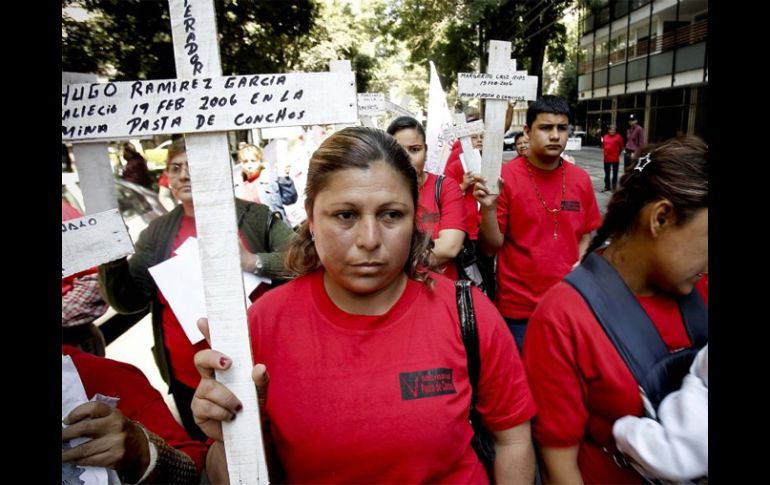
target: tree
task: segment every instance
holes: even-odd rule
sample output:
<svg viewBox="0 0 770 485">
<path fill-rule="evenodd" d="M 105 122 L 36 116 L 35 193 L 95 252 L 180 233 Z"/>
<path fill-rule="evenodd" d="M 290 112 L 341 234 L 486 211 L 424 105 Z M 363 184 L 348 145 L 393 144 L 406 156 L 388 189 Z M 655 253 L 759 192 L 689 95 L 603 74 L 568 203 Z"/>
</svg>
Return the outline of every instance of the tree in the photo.
<svg viewBox="0 0 770 485">
<path fill-rule="evenodd" d="M 563 62 L 566 55 L 566 30 L 563 24 L 558 23 L 565 8 L 572 4 L 574 0 L 397 0 L 382 9 L 382 29 L 397 39 L 408 39 L 411 50 L 410 60 L 413 64 L 424 65 L 433 59 L 442 78 L 442 84 L 447 91 L 454 85 L 458 72 L 476 69 L 483 71 L 487 62 L 485 49 L 489 40 L 506 40 L 512 42 L 512 56 L 521 61 L 530 74 L 539 76 L 538 94 L 542 93 L 542 71 L 547 46 L 552 60 Z"/>
<path fill-rule="evenodd" d="M 116 80 L 135 79 L 159 79 L 176 77 L 167 0 L 62 0 L 62 70 L 81 72 L 95 72 Z M 223 74 L 241 74 L 267 72 L 285 72 L 298 68 L 301 53 L 310 47 L 311 39 L 307 36 L 317 17 L 318 7 L 314 2 L 306 0 L 285 0 L 281 2 L 267 2 L 236 0 L 215 0 L 215 7 Z M 90 15 L 83 21 L 76 21 L 64 8 L 79 5 Z"/>
</svg>

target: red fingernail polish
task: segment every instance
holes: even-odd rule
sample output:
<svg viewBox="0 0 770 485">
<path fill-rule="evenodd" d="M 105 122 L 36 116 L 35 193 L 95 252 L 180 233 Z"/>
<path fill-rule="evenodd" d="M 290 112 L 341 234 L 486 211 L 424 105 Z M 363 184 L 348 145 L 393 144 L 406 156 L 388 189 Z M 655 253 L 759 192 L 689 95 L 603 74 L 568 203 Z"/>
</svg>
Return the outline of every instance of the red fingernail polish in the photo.
<svg viewBox="0 0 770 485">
<path fill-rule="evenodd" d="M 229 361 L 230 360 L 225 357 L 220 357 L 219 361 L 220 365 L 220 366 L 224 368 L 228 363 Z"/>
<path fill-rule="evenodd" d="M 242 404 L 239 403 L 237 407 L 236 406 L 236 411 L 238 412 L 242 410 L 243 408 Z"/>
</svg>

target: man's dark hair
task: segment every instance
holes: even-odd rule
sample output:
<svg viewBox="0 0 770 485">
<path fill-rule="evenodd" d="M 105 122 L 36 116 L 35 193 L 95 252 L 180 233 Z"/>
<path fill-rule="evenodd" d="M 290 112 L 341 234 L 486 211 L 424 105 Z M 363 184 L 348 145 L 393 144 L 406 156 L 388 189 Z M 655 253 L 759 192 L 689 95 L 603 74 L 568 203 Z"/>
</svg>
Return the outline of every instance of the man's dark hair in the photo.
<svg viewBox="0 0 770 485">
<path fill-rule="evenodd" d="M 544 95 L 536 100 L 527 110 L 527 125 L 531 128 L 534 121 L 540 113 L 561 114 L 566 115 L 569 123 L 571 116 L 570 109 L 566 100 L 560 96 L 550 95 Z"/>
</svg>

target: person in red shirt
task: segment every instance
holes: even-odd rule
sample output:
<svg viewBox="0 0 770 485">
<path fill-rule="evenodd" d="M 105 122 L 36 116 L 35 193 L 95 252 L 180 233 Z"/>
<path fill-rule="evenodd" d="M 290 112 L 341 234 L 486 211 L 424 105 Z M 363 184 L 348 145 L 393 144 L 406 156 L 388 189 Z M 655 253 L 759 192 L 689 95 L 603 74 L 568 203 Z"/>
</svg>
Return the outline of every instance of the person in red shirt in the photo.
<svg viewBox="0 0 770 485">
<path fill-rule="evenodd" d="M 454 283 L 442 275 L 429 272 L 429 237 L 417 229 L 418 179 L 407 154 L 392 137 L 377 129 L 351 126 L 334 134 L 317 149 L 309 163 L 306 205 L 308 217 L 287 251 L 287 266 L 300 276 L 249 307 L 249 318 L 255 380 L 269 434 L 286 483 L 489 483 L 490 479 L 471 444 L 473 431 L 468 420 L 471 396 L 466 353 L 460 333 Z M 477 288 L 472 288 L 481 357 L 476 407 L 487 430 L 495 436 L 494 482 L 498 483 L 533 483 L 534 457 L 528 424 L 535 411 L 514 341 L 491 302 Z M 215 440 L 208 455 L 207 470 L 212 483 L 219 483 L 225 467 L 220 421 L 234 419 L 243 404 L 223 385 L 214 380 L 214 371 L 227 372 L 233 362 L 221 353 L 206 349 L 195 356 L 202 379 L 193 402 L 193 414 L 205 432 Z"/>
<path fill-rule="evenodd" d="M 424 128 L 416 119 L 406 116 L 401 116 L 392 121 L 387 129 L 387 133 L 393 136 L 409 156 L 413 167 L 417 170 L 419 193 L 419 202 L 416 216 L 419 229 L 430 235 L 434 243 L 431 260 L 437 267 L 441 267 L 445 275 L 451 279 L 457 280 L 459 276 L 453 261 L 462 248 L 468 226 L 468 220 L 462 194 L 458 185 L 447 180 L 442 183 L 440 194 L 440 206 L 436 203 L 435 190 L 438 176 L 424 170 L 427 153 Z"/>
<path fill-rule="evenodd" d="M 570 111 L 566 100 L 557 96 L 545 95 L 529 107 L 524 130 L 530 140 L 527 158 L 520 156 L 502 166 L 500 194 L 489 195 L 485 183 L 477 182 L 474 193 L 481 205 L 481 222 L 480 241 L 483 249 L 489 254 L 497 253 L 498 263 L 496 305 L 512 332 L 520 349 L 525 335 L 527 321 L 545 292 L 564 277 L 579 260 L 590 240 L 590 233 L 600 225 L 601 219 L 590 177 L 584 170 L 571 163 L 565 163 L 561 156 L 567 142 Z"/>
<path fill-rule="evenodd" d="M 465 204 L 467 220 L 467 231 L 469 239 L 473 242 L 474 251 L 477 259 L 476 263 L 481 274 L 485 293 L 490 299 L 494 299 L 495 291 L 495 267 L 494 257 L 490 257 L 482 251 L 478 242 L 480 219 L 478 203 L 474 195 L 475 183 L 479 175 L 470 171 L 466 172 L 460 159 L 463 152 L 462 144 L 458 138 L 454 144 L 447 161 L 444 174 L 447 178 L 455 181 L 459 186 Z M 481 119 L 480 111 L 476 108 L 471 107 L 465 113 L 467 123 Z M 473 149 L 483 150 L 483 133 L 470 136 Z"/>
<path fill-rule="evenodd" d="M 515 147 L 517 152 L 517 156 L 526 158 L 528 154 L 529 150 L 529 139 L 525 132 L 521 132 L 516 134 L 514 139 Z"/>
<path fill-rule="evenodd" d="M 193 362 L 195 352 L 207 346 L 206 341 L 191 342 L 165 296 L 156 285 L 148 269 L 170 258 L 189 237 L 197 237 L 190 171 L 184 138 L 176 138 L 167 152 L 167 169 L 170 189 L 180 204 L 170 212 L 153 220 L 141 234 L 135 245 L 135 252 L 130 259 L 122 258 L 99 266 L 99 281 L 108 303 L 119 313 L 135 313 L 149 307 L 152 314 L 154 345 L 152 350 L 161 375 L 169 385 L 169 392 L 173 394 L 184 427 L 193 439 L 206 440 L 205 436 L 195 423 L 190 410 L 190 404 L 199 376 Z M 282 252 L 293 233 L 290 227 L 273 214 L 267 206 L 237 199 L 235 203 L 241 259 L 241 267 L 245 271 L 272 278 L 281 278 L 284 273 Z"/>
<path fill-rule="evenodd" d="M 622 416 L 643 416 L 643 403 L 636 380 L 582 296 L 568 282 L 560 282 L 547 292 L 530 319 L 523 357 L 529 381 L 538 406 L 538 415 L 533 429 L 542 457 L 544 477 L 554 483 L 641 483 L 642 479 L 632 468 L 619 466 L 611 453 L 616 450 L 612 431 L 613 423 Z M 706 145 L 699 139 L 691 137 L 670 140 L 660 145 L 646 148 L 635 169 L 623 177 L 619 187 L 610 200 L 604 221 L 588 249 L 588 253 L 599 249 L 609 238 L 610 242 L 601 255 L 623 281 L 657 329 L 666 345 L 672 352 L 693 345 L 684 326 L 677 299 L 696 290 L 707 304 L 708 234 L 708 153 Z"/>
<path fill-rule="evenodd" d="M 110 468 L 119 472 L 125 483 L 197 483 L 205 463 L 207 446 L 191 438 L 177 422 L 158 391 L 154 389 L 141 371 L 132 365 L 92 355 L 63 344 L 63 374 L 66 366 L 73 365 L 90 402 L 78 405 L 63 417 L 62 443 L 87 435 L 93 440 L 76 446 L 64 446 L 62 450 L 62 462 L 82 466 L 96 466 Z M 115 407 L 109 406 L 100 396 L 118 400 Z"/>
<path fill-rule="evenodd" d="M 616 189 L 617 185 L 620 154 L 623 149 L 623 139 L 621 135 L 617 133 L 615 125 L 609 125 L 607 133 L 601 139 L 603 150 L 604 170 L 605 174 L 604 183 L 604 192 Z"/>
<path fill-rule="evenodd" d="M 626 143 L 624 153 L 624 174 L 630 171 L 638 158 L 641 149 L 644 144 L 644 130 L 639 124 L 638 120 L 634 114 L 630 114 L 628 120 L 629 127 L 626 131 Z"/>
</svg>

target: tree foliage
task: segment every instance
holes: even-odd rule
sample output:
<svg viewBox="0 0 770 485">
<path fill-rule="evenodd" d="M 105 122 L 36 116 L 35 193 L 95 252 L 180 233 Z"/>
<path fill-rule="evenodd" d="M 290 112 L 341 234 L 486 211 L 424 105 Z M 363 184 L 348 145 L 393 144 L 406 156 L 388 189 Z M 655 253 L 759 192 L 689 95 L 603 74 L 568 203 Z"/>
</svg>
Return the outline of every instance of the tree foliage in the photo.
<svg viewBox="0 0 770 485">
<path fill-rule="evenodd" d="M 448 90 L 456 82 L 457 73 L 473 69 L 486 70 L 486 47 L 489 40 L 504 40 L 512 42 L 512 57 L 519 60 L 520 69 L 526 68 L 531 75 L 540 77 L 539 90 L 542 85 L 542 72 L 547 46 L 551 60 L 562 62 L 566 56 L 566 29 L 559 21 L 565 8 L 572 4 L 574 0 L 395 0 L 382 9 L 382 29 L 396 39 L 409 39 L 410 63 L 426 66 L 429 60 L 434 61 L 442 79 L 442 85 Z M 476 66 L 477 58 L 482 61 Z"/>
<path fill-rule="evenodd" d="M 158 79 L 175 77 L 173 49 L 167 0 L 62 0 L 62 8 L 76 4 L 84 8 L 90 15 L 85 21 L 77 21 L 63 11 L 62 26 L 62 70 L 81 72 L 95 72 L 117 80 L 130 79 Z M 269 2 L 250 0 L 214 0 L 223 74 L 239 74 L 273 72 L 286 72 L 299 67 L 301 53 L 310 47 L 311 39 L 307 36 L 317 17 L 318 9 L 316 3 L 306 0 L 286 0 L 279 2 Z"/>
</svg>

